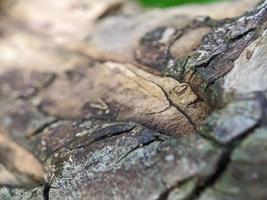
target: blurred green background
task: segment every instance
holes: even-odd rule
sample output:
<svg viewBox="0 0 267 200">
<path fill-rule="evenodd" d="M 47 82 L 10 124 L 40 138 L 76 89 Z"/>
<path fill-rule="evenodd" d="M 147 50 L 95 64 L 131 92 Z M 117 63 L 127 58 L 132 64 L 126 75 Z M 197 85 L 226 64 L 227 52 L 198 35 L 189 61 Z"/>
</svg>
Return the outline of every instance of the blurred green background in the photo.
<svg viewBox="0 0 267 200">
<path fill-rule="evenodd" d="M 218 1 L 220 0 L 138 0 L 143 6 L 148 7 L 168 7 L 178 5 L 189 3 L 205 3 Z"/>
</svg>

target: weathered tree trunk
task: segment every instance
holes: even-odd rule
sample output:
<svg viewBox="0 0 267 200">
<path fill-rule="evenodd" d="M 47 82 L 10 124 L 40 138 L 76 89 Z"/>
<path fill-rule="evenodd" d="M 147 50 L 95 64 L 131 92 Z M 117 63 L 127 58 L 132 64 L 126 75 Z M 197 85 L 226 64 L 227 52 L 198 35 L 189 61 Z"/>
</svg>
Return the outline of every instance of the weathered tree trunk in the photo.
<svg viewBox="0 0 267 200">
<path fill-rule="evenodd" d="M 21 1 L 3 1 L 0 22 L 0 64 L 0 186 L 0 199 L 47 199 L 146 200 L 267 200 L 267 127 L 267 1 L 241 0 L 199 6 L 195 5 L 162 10 L 143 9 L 131 2 L 120 0 L 66 0 L 62 1 L 46 0 L 25 0 Z"/>
</svg>

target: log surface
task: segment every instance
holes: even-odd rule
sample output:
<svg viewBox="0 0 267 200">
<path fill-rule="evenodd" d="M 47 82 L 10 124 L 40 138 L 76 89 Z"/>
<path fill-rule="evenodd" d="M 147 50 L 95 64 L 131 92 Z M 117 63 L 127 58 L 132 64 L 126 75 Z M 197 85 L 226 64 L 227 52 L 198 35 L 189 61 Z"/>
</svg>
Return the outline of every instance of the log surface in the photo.
<svg viewBox="0 0 267 200">
<path fill-rule="evenodd" d="M 47 200 L 51 199 L 126 200 L 263 200 L 267 199 L 267 153 L 267 31 L 267 1 L 242 0 L 200 5 L 190 5 L 165 9 L 145 9 L 128 0 L 67 0 L 63 1 L 45 0 L 15 0 L 13 1 L 1 1 L 0 18 L 0 184 L 0 199 Z"/>
</svg>

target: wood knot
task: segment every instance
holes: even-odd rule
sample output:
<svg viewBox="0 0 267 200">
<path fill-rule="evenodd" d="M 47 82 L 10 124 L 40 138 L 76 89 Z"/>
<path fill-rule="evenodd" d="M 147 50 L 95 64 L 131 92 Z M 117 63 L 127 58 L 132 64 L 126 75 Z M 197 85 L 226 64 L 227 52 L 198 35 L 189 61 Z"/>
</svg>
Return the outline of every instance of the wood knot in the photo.
<svg viewBox="0 0 267 200">
<path fill-rule="evenodd" d="M 186 89 L 187 91 L 188 85 L 187 84 L 183 84 L 174 88 L 174 92 L 178 95 L 180 95 L 184 93 L 185 93 Z"/>
</svg>

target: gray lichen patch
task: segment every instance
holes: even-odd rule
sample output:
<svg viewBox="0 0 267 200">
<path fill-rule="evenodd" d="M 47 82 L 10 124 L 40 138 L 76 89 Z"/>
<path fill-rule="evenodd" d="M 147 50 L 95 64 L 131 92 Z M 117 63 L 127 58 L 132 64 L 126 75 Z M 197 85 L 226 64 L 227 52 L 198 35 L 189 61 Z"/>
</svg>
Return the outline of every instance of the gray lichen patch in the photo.
<svg viewBox="0 0 267 200">
<path fill-rule="evenodd" d="M 26 192 L 26 190 L 24 189 L 9 188 L 5 187 L 1 187 L 0 190 L 0 199 L 3 200 L 18 200 L 22 198 L 22 197 Z"/>
<path fill-rule="evenodd" d="M 266 127 L 256 129 L 249 137 L 246 138 L 241 144 L 233 153 L 231 157 L 231 162 L 226 170 L 219 179 L 213 187 L 209 188 L 204 192 L 200 198 L 200 200 L 226 200 L 224 199 L 233 200 L 252 200 L 250 199 L 261 200 L 266 199 L 267 193 L 266 194 L 267 176 L 266 170 L 267 164 L 266 155 L 267 133 Z"/>
<path fill-rule="evenodd" d="M 262 164 L 266 164 L 267 158 L 266 152 L 267 148 L 267 131 L 266 127 L 261 127 L 252 132 L 250 136 L 245 140 L 241 143 L 240 147 L 238 148 L 234 151 L 231 159 L 235 162 L 245 163 Z"/>
<path fill-rule="evenodd" d="M 60 198 L 69 199 L 153 199 L 158 198 L 170 188 L 177 188 L 176 195 L 181 195 L 186 196 L 190 194 L 197 183 L 206 179 L 206 177 L 215 172 L 216 166 L 221 154 L 221 150 L 206 140 L 198 136 L 182 137 L 178 140 L 169 138 L 165 136 L 145 128 L 137 124 L 128 122 L 110 123 L 96 121 L 93 123 L 98 124 L 97 128 L 91 125 L 90 119 L 79 124 L 77 127 L 89 124 L 88 129 L 88 133 L 78 137 L 73 137 L 73 142 L 62 142 L 63 145 L 49 157 L 45 163 L 50 172 L 56 174 L 51 185 L 57 188 L 49 190 L 49 195 L 51 199 L 58 199 Z M 191 188 L 179 187 L 179 184 L 192 177 L 196 178 Z M 61 122 L 59 126 L 69 126 L 67 122 Z M 58 125 L 54 125 L 49 129 L 56 129 Z M 55 137 L 55 134 L 48 134 L 48 137 Z M 75 136 L 78 133 L 70 133 Z M 127 187 L 130 183 L 131 187 Z"/>
<path fill-rule="evenodd" d="M 93 119 L 91 120 L 60 120 L 54 123 L 47 127 L 41 132 L 35 136 L 30 139 L 32 149 L 36 149 L 35 153 L 40 159 L 44 161 L 52 155 L 57 157 L 58 155 L 57 151 L 63 148 L 69 149 L 73 147 L 77 148 L 77 146 L 81 145 L 85 146 L 91 143 L 98 141 L 107 137 L 111 137 L 113 133 L 114 135 L 123 133 L 133 129 L 136 125 L 133 123 L 129 123 L 126 125 L 123 123 L 111 123 Z"/>
<path fill-rule="evenodd" d="M 195 65 L 198 66 L 209 63 L 214 57 L 220 54 L 224 54 L 227 51 L 231 50 L 231 42 L 234 42 L 235 40 L 239 40 L 243 38 L 243 40 L 250 40 L 253 38 L 247 34 L 252 31 L 258 29 L 265 20 L 267 9 L 267 5 L 265 1 L 261 1 L 263 2 L 257 6 L 255 9 L 251 11 L 246 13 L 241 17 L 228 20 L 222 21 L 222 24 L 217 27 L 213 32 L 209 34 L 205 37 L 202 45 L 197 51 L 198 57 L 197 57 Z M 234 43 L 237 44 L 239 43 Z"/>
<path fill-rule="evenodd" d="M 61 120 L 47 127 L 41 132 L 35 136 L 31 138 L 31 143 L 32 149 L 36 149 L 35 153 L 41 160 L 45 160 L 46 159 L 53 153 L 67 145 L 81 134 L 87 134 L 91 133 L 87 130 L 92 127 L 93 122 L 88 123 L 85 125 L 81 125 L 84 123 L 77 121 L 73 121 Z"/>
<path fill-rule="evenodd" d="M 44 197 L 43 187 L 41 186 L 38 187 L 33 189 L 34 190 L 24 192 L 24 193 L 19 194 L 21 195 L 16 196 L 17 199 L 15 200 L 33 200 L 31 199 L 38 200 L 47 200 Z"/>
<path fill-rule="evenodd" d="M 237 138 L 247 133 L 251 129 L 255 127 L 255 126 L 259 124 L 262 116 L 262 108 L 258 99 L 245 99 L 233 102 L 228 105 L 224 108 L 220 110 L 216 111 L 210 115 L 204 124 L 201 129 L 201 133 L 205 136 L 209 137 L 215 140 L 220 143 L 225 145 L 231 142 Z"/>
</svg>

